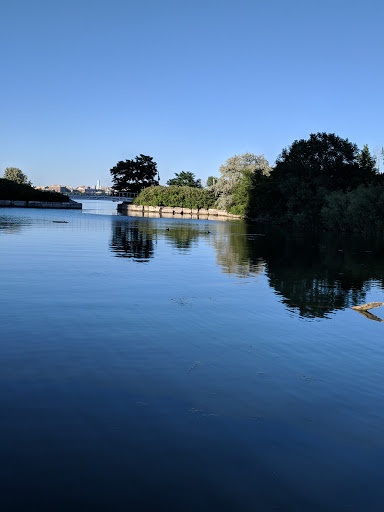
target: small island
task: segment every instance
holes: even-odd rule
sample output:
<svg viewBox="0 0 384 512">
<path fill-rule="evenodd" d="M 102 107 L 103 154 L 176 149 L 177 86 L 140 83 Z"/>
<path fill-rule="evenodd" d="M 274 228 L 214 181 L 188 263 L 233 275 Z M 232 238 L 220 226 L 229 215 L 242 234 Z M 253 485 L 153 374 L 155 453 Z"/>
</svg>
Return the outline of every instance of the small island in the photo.
<svg viewBox="0 0 384 512">
<path fill-rule="evenodd" d="M 167 186 L 160 186 L 157 165 L 150 156 L 141 155 L 132 160 L 120 161 L 111 170 L 114 191 L 134 194 L 133 205 L 127 204 L 118 207 L 120 212 L 140 216 L 179 216 L 183 218 L 200 218 L 210 212 L 214 219 L 241 218 L 247 221 L 283 226 L 289 229 L 312 231 L 328 231 L 370 233 L 382 232 L 384 228 L 383 216 L 384 198 L 384 174 L 379 171 L 376 158 L 372 156 L 367 145 L 361 149 L 355 144 L 332 133 L 311 133 L 308 139 L 295 140 L 289 147 L 283 149 L 273 166 L 261 155 L 246 153 L 230 157 L 219 169 L 220 177 L 208 176 L 205 188 L 192 172 L 184 171 L 177 173 L 174 178 L 167 181 Z"/>
</svg>

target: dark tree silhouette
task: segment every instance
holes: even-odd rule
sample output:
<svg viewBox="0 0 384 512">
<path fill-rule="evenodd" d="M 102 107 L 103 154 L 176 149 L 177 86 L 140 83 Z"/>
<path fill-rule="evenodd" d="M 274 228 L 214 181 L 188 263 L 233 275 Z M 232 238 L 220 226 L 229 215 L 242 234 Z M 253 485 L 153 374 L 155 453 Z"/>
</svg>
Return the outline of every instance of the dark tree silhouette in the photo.
<svg viewBox="0 0 384 512">
<path fill-rule="evenodd" d="M 317 225 L 319 221 L 319 215 L 324 202 L 325 196 L 335 191 L 347 192 L 355 189 L 361 185 L 368 185 L 376 179 L 377 173 L 374 160 L 365 154 L 361 156 L 357 145 L 352 143 L 333 134 L 318 133 L 311 134 L 309 139 L 294 141 L 290 147 L 284 150 L 278 159 L 274 170 L 271 176 L 275 188 L 282 195 L 284 210 L 280 213 L 287 221 L 292 221 L 297 225 Z"/>
<path fill-rule="evenodd" d="M 141 190 L 152 185 L 158 185 L 158 181 L 155 179 L 157 172 L 157 164 L 154 162 L 152 157 L 140 154 L 140 156 L 136 156 L 134 160 L 119 161 L 110 171 L 113 183 L 113 189 L 120 192 L 123 191 L 137 193 Z"/>
</svg>

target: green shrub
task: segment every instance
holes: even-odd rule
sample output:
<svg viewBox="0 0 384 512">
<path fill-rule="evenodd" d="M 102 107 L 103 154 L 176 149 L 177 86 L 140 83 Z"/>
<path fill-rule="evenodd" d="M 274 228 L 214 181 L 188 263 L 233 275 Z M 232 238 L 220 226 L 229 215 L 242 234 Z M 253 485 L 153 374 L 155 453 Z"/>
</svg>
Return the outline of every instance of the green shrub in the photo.
<svg viewBox="0 0 384 512">
<path fill-rule="evenodd" d="M 134 199 L 134 204 L 149 206 L 180 207 L 189 208 L 213 208 L 215 205 L 215 200 L 214 193 L 210 190 L 184 186 L 171 186 L 167 187 L 161 186 L 152 186 L 142 190 L 138 196 Z"/>
</svg>

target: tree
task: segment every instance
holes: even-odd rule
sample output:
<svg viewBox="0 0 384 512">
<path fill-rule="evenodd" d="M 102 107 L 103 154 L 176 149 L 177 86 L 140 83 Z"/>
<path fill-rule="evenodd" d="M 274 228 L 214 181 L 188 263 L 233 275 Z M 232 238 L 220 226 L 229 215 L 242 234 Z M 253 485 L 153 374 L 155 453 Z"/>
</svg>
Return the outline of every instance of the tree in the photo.
<svg viewBox="0 0 384 512">
<path fill-rule="evenodd" d="M 213 186 L 218 179 L 218 178 L 213 176 L 209 176 L 207 179 L 206 186 L 209 187 Z"/>
<path fill-rule="evenodd" d="M 14 167 L 7 167 L 4 172 L 4 178 L 8 180 L 13 181 L 19 184 L 22 184 L 31 185 L 31 182 L 29 181 L 27 176 L 19 169 Z"/>
<path fill-rule="evenodd" d="M 289 148 L 285 149 L 277 160 L 276 165 L 271 177 L 277 191 L 281 194 L 283 209 L 281 213 L 287 221 L 303 226 L 316 226 L 319 222 L 321 209 L 326 196 L 335 191 L 347 192 L 355 189 L 360 185 L 367 185 L 376 180 L 377 173 L 374 160 L 365 149 L 361 153 L 356 145 L 333 134 L 318 133 L 311 134 L 308 140 L 296 140 Z"/>
<path fill-rule="evenodd" d="M 236 155 L 228 159 L 225 164 L 220 166 L 219 171 L 221 175 L 212 186 L 215 193 L 218 198 L 217 203 L 218 208 L 229 211 L 234 205 L 234 195 L 235 189 L 243 182 L 252 183 L 252 176 L 258 174 L 266 176 L 270 174 L 271 168 L 263 155 L 257 155 L 250 153 L 246 153 L 241 155 Z M 243 186 L 241 195 L 244 199 L 245 191 Z"/>
<path fill-rule="evenodd" d="M 137 193 L 144 188 L 154 185 L 158 185 L 158 181 L 155 179 L 157 172 L 157 164 L 154 162 L 152 157 L 140 154 L 140 156 L 136 156 L 134 160 L 119 161 L 110 171 L 113 183 L 113 189 L 120 192 L 124 191 L 128 191 L 133 193 Z"/>
<path fill-rule="evenodd" d="M 362 184 L 367 184 L 371 182 L 377 172 L 375 168 L 375 162 L 366 151 L 360 152 L 356 144 L 351 143 L 348 139 L 342 139 L 334 134 L 319 133 L 311 134 L 308 140 L 295 141 L 288 149 L 284 149 L 277 161 L 273 176 L 281 181 L 293 178 L 310 183 L 317 187 L 324 187 L 327 191 L 342 190 L 351 190 Z"/>
<path fill-rule="evenodd" d="M 375 157 L 371 155 L 368 145 L 364 145 L 363 148 L 358 155 L 357 159 L 360 167 L 361 168 L 369 172 L 370 170 L 374 169 L 378 166 L 377 165 Z"/>
<path fill-rule="evenodd" d="M 181 171 L 179 174 L 175 173 L 176 177 L 167 181 L 167 185 L 172 186 L 170 185 L 177 186 L 187 186 L 197 188 L 202 188 L 201 181 L 200 179 L 195 179 L 195 175 L 191 172 L 187 171 Z"/>
<path fill-rule="evenodd" d="M 376 166 L 380 173 L 382 170 L 382 164 L 384 156 L 384 147 L 376 146 L 375 147 L 373 150 L 373 157 L 375 158 Z"/>
</svg>

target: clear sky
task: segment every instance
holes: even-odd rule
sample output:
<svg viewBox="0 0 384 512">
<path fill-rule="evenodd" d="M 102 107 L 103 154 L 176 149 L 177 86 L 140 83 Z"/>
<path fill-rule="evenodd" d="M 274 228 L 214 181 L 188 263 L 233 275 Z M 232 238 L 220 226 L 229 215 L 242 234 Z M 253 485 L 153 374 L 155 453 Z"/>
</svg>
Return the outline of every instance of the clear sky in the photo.
<svg viewBox="0 0 384 512">
<path fill-rule="evenodd" d="M 218 174 L 218 168 L 228 157 L 248 151 L 265 155 L 271 165 L 283 148 L 313 132 L 333 132 L 362 146 L 366 143 L 372 148 L 384 145 L 384 88 L 383 37 L 384 1 L 326 0 L 319 1 L 307 0 L 192 0 L 65 0 L 1 0 L 0 5 L 0 175 L 7 166 L 20 167 L 35 184 L 95 185 L 98 178 L 104 186 L 110 183 L 109 169 L 120 160 L 132 158 L 141 153 L 152 156 L 158 164 L 162 184 L 180 170 L 191 171 L 202 179 Z"/>
</svg>

